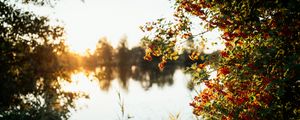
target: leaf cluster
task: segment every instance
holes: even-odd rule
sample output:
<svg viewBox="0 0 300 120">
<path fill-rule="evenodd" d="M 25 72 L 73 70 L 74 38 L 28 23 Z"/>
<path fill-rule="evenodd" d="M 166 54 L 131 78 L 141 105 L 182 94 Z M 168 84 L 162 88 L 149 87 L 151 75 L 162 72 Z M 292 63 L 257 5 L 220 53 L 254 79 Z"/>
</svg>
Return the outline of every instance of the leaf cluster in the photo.
<svg viewBox="0 0 300 120">
<path fill-rule="evenodd" d="M 211 119 L 299 119 L 299 107 L 300 97 L 298 93 L 300 91 L 299 78 L 300 49 L 299 34 L 299 18 L 300 16 L 298 7 L 300 5 L 299 1 L 292 0 L 284 1 L 279 0 L 273 1 L 245 0 L 241 1 L 225 0 L 176 0 L 175 5 L 176 12 L 174 13 L 175 19 L 180 21 L 175 23 L 165 24 L 160 22 L 150 25 L 146 25 L 150 33 L 146 32 L 147 39 L 145 41 L 149 53 L 145 56 L 156 55 L 157 51 L 161 50 L 158 55 L 163 57 L 170 54 L 164 51 L 170 48 L 167 43 L 174 41 L 188 40 L 193 39 L 194 34 L 190 33 L 191 21 L 185 23 L 185 20 L 190 20 L 191 16 L 199 18 L 207 31 L 217 29 L 221 31 L 221 40 L 223 40 L 226 47 L 224 50 L 220 51 L 218 57 L 206 60 L 204 65 L 209 66 L 218 72 L 216 78 L 207 78 L 209 73 L 207 68 L 201 69 L 203 65 L 195 63 L 188 69 L 193 75 L 196 82 L 205 84 L 206 88 L 197 95 L 191 105 L 194 109 L 194 114 Z M 194 47 L 193 51 L 190 56 L 191 59 L 200 59 L 202 51 Z M 176 36 L 188 33 L 188 37 L 167 37 L 167 32 L 160 31 L 175 31 Z M 180 45 L 183 47 L 189 47 L 191 46 Z M 192 46 L 200 46 L 195 43 Z"/>
</svg>

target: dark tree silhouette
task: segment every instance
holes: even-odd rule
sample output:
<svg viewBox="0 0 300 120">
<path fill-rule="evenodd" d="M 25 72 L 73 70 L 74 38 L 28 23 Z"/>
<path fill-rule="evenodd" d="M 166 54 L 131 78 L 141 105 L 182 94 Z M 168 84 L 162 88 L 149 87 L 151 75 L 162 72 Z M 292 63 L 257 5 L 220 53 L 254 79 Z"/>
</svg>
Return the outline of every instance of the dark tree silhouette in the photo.
<svg viewBox="0 0 300 120">
<path fill-rule="evenodd" d="M 63 42 L 63 28 L 58 26 L 50 26 L 48 22 L 50 20 L 46 17 L 38 16 L 33 13 L 15 8 L 13 4 L 15 2 L 1 1 L 0 2 L 0 83 L 0 92 L 1 96 L 0 103 L 0 119 L 36 119 L 55 120 L 69 117 L 69 108 L 75 107 L 73 101 L 77 94 L 65 92 L 60 90 L 59 79 L 57 78 L 67 79 L 68 73 L 63 70 L 63 66 L 59 61 L 58 55 L 63 53 L 65 49 Z M 25 3 L 30 2 L 36 2 L 27 0 Z"/>
</svg>

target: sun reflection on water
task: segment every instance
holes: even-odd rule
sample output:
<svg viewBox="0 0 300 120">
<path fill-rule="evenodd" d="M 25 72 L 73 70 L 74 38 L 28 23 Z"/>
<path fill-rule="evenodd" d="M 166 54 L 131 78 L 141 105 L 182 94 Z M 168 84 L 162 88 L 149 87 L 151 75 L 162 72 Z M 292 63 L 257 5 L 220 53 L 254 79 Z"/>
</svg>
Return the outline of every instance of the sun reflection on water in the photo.
<svg viewBox="0 0 300 120">
<path fill-rule="evenodd" d="M 96 92 L 94 91 L 100 91 L 99 84 L 99 82 L 95 80 L 93 80 L 93 74 L 88 74 L 84 72 L 76 72 L 78 73 L 73 73 L 70 78 L 72 80 L 69 82 L 63 82 L 61 83 L 62 87 L 62 90 L 68 92 L 82 93 L 87 95 L 90 96 L 95 96 Z"/>
<path fill-rule="evenodd" d="M 71 79 L 70 82 L 63 82 L 62 87 L 63 91 L 74 92 L 81 92 L 88 95 L 89 99 L 82 98 L 75 101 L 75 103 L 79 110 L 71 112 L 71 120 L 89 119 L 115 119 L 121 115 L 119 106 L 117 93 L 119 92 L 122 96 L 124 98 L 126 115 L 129 114 L 136 119 L 149 119 L 168 118 L 169 113 L 176 113 L 180 112 L 183 118 L 189 119 L 193 117 L 186 113 L 192 113 L 188 105 L 188 104 L 191 99 L 190 92 L 186 87 L 187 78 L 182 71 L 176 70 L 173 76 L 174 82 L 173 86 L 167 86 L 162 88 L 155 84 L 150 89 L 146 90 L 142 87 L 140 81 L 135 80 L 130 78 L 128 81 L 130 85 L 128 86 L 128 90 L 123 89 L 119 79 L 115 78 L 111 81 L 111 85 L 108 91 L 102 90 L 100 84 L 102 80 L 97 80 L 94 73 L 78 72 L 71 75 Z"/>
<path fill-rule="evenodd" d="M 92 101 L 89 100 L 92 98 L 94 98 L 99 95 L 100 90 L 99 85 L 99 83 L 96 79 L 95 81 L 92 73 L 88 74 L 83 71 L 80 72 L 76 72 L 74 73 L 70 76 L 70 80 L 69 82 L 65 81 L 63 81 L 60 83 L 63 91 L 77 93 L 81 93 L 87 96 L 87 98 L 85 97 L 79 98 L 75 100 L 75 104 L 79 110 L 88 108 L 88 103 Z"/>
</svg>

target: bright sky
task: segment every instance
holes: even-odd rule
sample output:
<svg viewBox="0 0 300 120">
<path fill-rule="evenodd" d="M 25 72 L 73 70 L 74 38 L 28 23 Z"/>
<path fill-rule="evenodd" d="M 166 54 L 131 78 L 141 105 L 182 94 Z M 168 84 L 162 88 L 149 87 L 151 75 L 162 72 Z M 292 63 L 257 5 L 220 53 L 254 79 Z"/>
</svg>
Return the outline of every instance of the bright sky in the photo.
<svg viewBox="0 0 300 120">
<path fill-rule="evenodd" d="M 63 22 L 66 32 L 67 38 L 66 42 L 69 46 L 72 51 L 82 54 L 86 52 L 86 49 L 94 50 L 99 39 L 106 36 L 115 48 L 118 44 L 119 40 L 122 38 L 127 37 L 129 47 L 138 46 L 143 35 L 143 32 L 139 28 L 139 26 L 143 25 L 147 22 L 156 20 L 156 19 L 164 17 L 171 18 L 173 13 L 172 4 L 169 0 L 83 0 L 84 2 L 81 0 L 59 0 L 54 8 L 48 7 L 44 7 L 28 6 L 27 9 L 36 11 L 34 12 L 41 15 L 46 15 L 54 20 L 58 19 Z M 209 39 L 205 46 L 211 49 L 204 49 L 204 53 L 211 53 L 216 50 L 221 50 L 225 47 L 218 38 L 220 33 L 216 30 L 203 35 Z M 218 46 L 212 46 L 211 42 L 218 42 Z M 197 31 L 201 29 L 197 28 L 195 29 L 195 33 L 199 33 Z M 197 22 L 200 19 L 196 19 Z"/>
<path fill-rule="evenodd" d="M 67 44 L 69 44 L 71 49 L 76 52 L 82 53 L 88 48 L 92 50 L 94 49 L 98 40 L 102 37 L 106 36 L 115 47 L 119 40 L 126 35 L 128 39 L 128 43 L 129 47 L 131 47 L 139 45 L 139 41 L 143 34 L 138 27 L 148 21 L 152 21 L 158 18 L 164 17 L 172 15 L 172 10 L 171 5 L 168 0 L 84 0 L 84 3 L 80 0 L 62 0 L 54 7 L 55 11 L 54 15 L 65 23 L 65 27 L 67 34 Z"/>
</svg>

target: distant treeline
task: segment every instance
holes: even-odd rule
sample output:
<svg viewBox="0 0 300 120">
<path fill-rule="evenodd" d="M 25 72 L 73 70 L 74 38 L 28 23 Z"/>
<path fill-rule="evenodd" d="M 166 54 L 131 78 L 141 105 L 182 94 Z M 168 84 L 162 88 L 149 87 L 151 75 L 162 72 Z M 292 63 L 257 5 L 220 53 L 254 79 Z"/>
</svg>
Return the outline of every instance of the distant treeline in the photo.
<svg viewBox="0 0 300 120">
<path fill-rule="evenodd" d="M 110 44 L 106 38 L 101 38 L 96 45 L 96 48 L 94 52 L 89 52 L 83 56 L 69 52 L 64 53 L 60 58 L 61 63 L 64 63 L 66 70 L 76 71 L 77 70 L 83 70 L 90 73 L 94 73 L 96 78 L 99 80 L 101 89 L 108 90 L 110 87 L 111 80 L 118 79 L 125 90 L 128 86 L 128 81 L 131 77 L 134 80 L 139 81 L 145 90 L 149 89 L 153 84 L 157 84 L 158 86 L 162 87 L 166 84 L 171 85 L 173 84 L 173 75 L 176 69 L 184 69 L 189 66 L 196 62 L 199 64 L 205 62 L 200 59 L 196 61 L 192 61 L 189 57 L 190 53 L 185 52 L 180 55 L 178 60 L 174 61 L 168 61 L 164 70 L 160 71 L 158 67 L 159 62 L 161 61 L 159 57 L 153 57 L 152 61 L 147 61 L 143 59 L 145 52 L 144 48 L 140 46 L 132 48 L 128 48 L 126 39 L 121 39 L 118 46 L 115 48 Z M 203 55 L 206 56 L 211 56 L 209 55 Z M 214 53 L 210 55 L 215 55 Z"/>
<path fill-rule="evenodd" d="M 137 66 L 149 68 L 149 67 L 154 68 L 158 70 L 157 66 L 160 61 L 161 60 L 157 57 L 153 57 L 153 59 L 150 64 L 149 61 L 145 61 L 143 58 L 145 54 L 145 52 L 144 48 L 140 46 L 131 48 L 132 49 L 128 48 L 126 39 L 121 39 L 117 48 L 113 48 L 113 47 L 108 41 L 106 38 L 101 38 L 96 45 L 96 48 L 94 52 L 89 52 L 83 56 L 75 54 L 76 53 L 65 53 L 62 57 L 61 61 L 73 65 L 69 65 L 69 67 L 73 68 L 78 67 L 84 68 L 86 70 L 92 70 L 98 67 L 110 67 Z M 168 61 L 166 69 L 171 68 L 183 68 L 190 65 L 196 62 L 191 60 L 189 58 L 190 53 L 186 52 L 185 52 L 180 55 L 179 60 L 173 61 Z M 195 61 L 200 63 L 204 62 L 201 60 Z"/>
</svg>

